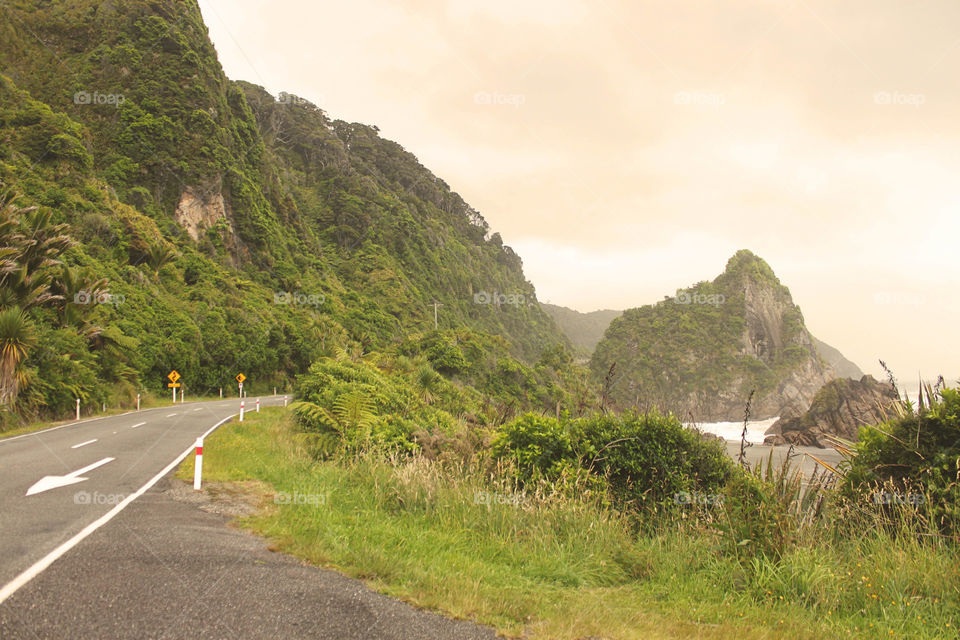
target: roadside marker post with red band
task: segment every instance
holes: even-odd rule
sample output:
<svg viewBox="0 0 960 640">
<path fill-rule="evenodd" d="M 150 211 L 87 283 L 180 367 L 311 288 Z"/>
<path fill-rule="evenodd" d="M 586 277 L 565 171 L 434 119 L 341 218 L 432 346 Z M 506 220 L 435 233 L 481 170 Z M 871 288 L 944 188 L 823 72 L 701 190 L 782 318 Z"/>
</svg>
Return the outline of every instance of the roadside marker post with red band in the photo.
<svg viewBox="0 0 960 640">
<path fill-rule="evenodd" d="M 244 418 L 244 401 L 241 397 L 240 410 L 239 417 L 239 421 L 242 422 Z"/>
<path fill-rule="evenodd" d="M 202 459 L 203 439 L 201 438 L 197 438 L 195 446 L 195 465 L 194 486 L 194 490 L 197 491 L 201 490 L 202 464 Z"/>
<path fill-rule="evenodd" d="M 257 398 L 256 403 L 256 412 L 260 413 L 260 398 Z"/>
</svg>

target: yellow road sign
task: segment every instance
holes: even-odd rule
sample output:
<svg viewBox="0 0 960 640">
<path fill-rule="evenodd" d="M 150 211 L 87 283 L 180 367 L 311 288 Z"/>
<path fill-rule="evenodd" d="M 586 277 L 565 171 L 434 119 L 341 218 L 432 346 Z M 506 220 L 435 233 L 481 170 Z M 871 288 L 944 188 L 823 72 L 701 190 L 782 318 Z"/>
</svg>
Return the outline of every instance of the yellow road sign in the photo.
<svg viewBox="0 0 960 640">
<path fill-rule="evenodd" d="M 236 380 L 241 384 L 246 380 L 246 376 L 242 373 L 240 373 L 236 376 Z"/>
<path fill-rule="evenodd" d="M 181 384 L 180 383 L 172 382 L 170 383 L 168 383 L 168 388 L 177 388 L 181 387 Z"/>
<path fill-rule="evenodd" d="M 168 378 L 172 383 L 176 383 L 180 378 L 181 376 L 175 369 L 168 374 Z"/>
</svg>

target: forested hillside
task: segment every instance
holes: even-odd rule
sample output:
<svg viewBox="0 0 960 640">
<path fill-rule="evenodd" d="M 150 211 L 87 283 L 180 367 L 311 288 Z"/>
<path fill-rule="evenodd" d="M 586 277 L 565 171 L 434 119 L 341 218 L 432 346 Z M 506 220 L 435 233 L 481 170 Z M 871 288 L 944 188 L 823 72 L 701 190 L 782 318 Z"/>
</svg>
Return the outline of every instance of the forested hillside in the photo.
<svg viewBox="0 0 960 640">
<path fill-rule="evenodd" d="M 442 343 L 475 340 L 497 346 L 494 356 L 519 368 L 536 361 L 547 346 L 568 343 L 536 301 L 534 287 L 524 278 L 521 260 L 467 203 L 396 143 L 380 138 L 376 127 L 330 120 L 319 107 L 288 93 L 274 98 L 259 87 L 225 78 L 195 2 L 148 0 L 9 2 L 0 5 L 0 192 L 3 205 L 3 330 L 5 406 L 23 415 L 60 415 L 80 396 L 85 410 L 130 401 L 140 390 L 161 391 L 166 372 L 178 368 L 191 394 L 229 386 L 238 371 L 245 372 L 254 388 L 282 387 L 317 358 L 340 350 L 358 357 L 373 349 L 431 343 L 435 310 Z"/>
<path fill-rule="evenodd" d="M 798 415 L 806 410 L 816 391 L 837 374 L 821 356 L 789 292 L 765 261 L 744 249 L 730 258 L 723 273 L 710 282 L 700 282 L 653 305 L 628 310 L 613 320 L 592 356 L 591 367 L 596 380 L 607 379 L 609 396 L 621 407 L 658 407 L 692 419 L 707 421 L 742 419 L 750 391 L 755 391 L 751 407 L 753 418 L 764 418 L 780 415 Z"/>
</svg>

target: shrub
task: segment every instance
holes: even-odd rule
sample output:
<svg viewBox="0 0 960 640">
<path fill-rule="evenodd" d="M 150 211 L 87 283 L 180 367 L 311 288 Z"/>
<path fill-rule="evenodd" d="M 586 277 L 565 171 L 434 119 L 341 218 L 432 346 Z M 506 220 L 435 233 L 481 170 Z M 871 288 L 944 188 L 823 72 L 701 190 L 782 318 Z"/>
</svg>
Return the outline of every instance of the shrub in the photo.
<svg viewBox="0 0 960 640">
<path fill-rule="evenodd" d="M 715 492 L 725 483 L 732 466 L 721 442 L 704 440 L 700 435 L 684 427 L 676 417 L 652 411 L 644 414 L 602 415 L 574 420 L 569 429 L 584 468 L 607 478 L 614 499 L 623 506 L 640 511 L 656 511 L 676 503 L 676 494 L 693 491 L 705 493 Z"/>
<path fill-rule="evenodd" d="M 912 495 L 923 495 L 928 513 L 942 534 L 953 536 L 960 536 L 960 392 L 956 389 L 943 389 L 938 395 L 928 389 L 928 403 L 915 411 L 907 402 L 899 405 L 898 416 L 877 427 L 864 427 L 842 486 L 845 496 L 866 502 L 868 496 L 882 489 L 887 493 L 891 490 Z"/>
<path fill-rule="evenodd" d="M 502 427 L 496 435 L 492 444 L 492 451 L 495 458 L 510 459 L 516 463 L 518 479 L 526 481 L 538 478 L 552 479 L 558 477 L 563 469 L 572 464 L 576 464 L 576 458 L 570 438 L 562 424 L 556 419 L 528 413 Z"/>
</svg>

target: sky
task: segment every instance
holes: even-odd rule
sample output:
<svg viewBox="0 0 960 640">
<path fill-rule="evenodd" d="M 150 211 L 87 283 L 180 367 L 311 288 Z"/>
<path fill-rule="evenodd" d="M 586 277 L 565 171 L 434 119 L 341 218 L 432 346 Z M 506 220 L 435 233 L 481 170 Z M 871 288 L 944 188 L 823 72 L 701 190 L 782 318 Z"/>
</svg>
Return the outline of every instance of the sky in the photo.
<svg viewBox="0 0 960 640">
<path fill-rule="evenodd" d="M 521 257 L 540 300 L 584 311 L 651 304 L 695 282 L 714 279 L 737 250 L 746 247 L 766 260 L 791 292 L 813 334 L 838 348 L 865 371 L 879 376 L 883 358 L 903 382 L 945 374 L 951 383 L 960 377 L 960 83 L 960 4 L 952 0 L 583 0 L 350 0 L 199 0 L 226 75 L 310 99 L 334 118 L 378 126 L 383 137 L 399 142 L 471 204 Z"/>
</svg>

